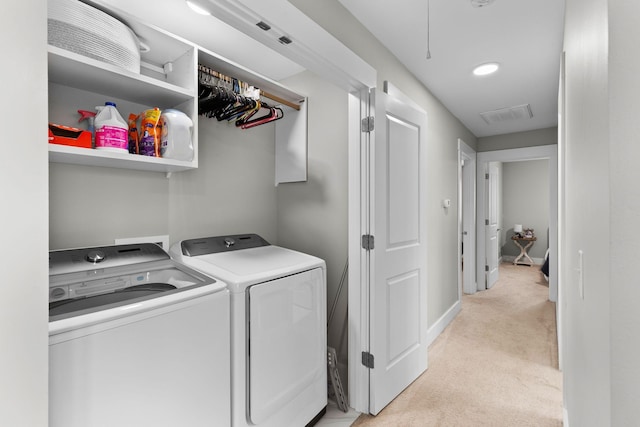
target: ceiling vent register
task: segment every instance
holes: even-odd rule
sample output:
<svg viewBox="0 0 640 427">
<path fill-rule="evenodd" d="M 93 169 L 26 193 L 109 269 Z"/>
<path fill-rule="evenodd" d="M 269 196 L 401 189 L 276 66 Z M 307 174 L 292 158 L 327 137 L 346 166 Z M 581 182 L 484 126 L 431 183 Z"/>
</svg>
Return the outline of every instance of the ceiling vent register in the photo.
<svg viewBox="0 0 640 427">
<path fill-rule="evenodd" d="M 501 123 L 510 121 L 531 119 L 533 116 L 530 104 L 522 105 L 484 112 L 480 113 L 481 116 L 487 124 Z"/>
<path fill-rule="evenodd" d="M 471 0 L 471 5 L 474 7 L 478 8 L 487 6 L 493 3 L 494 0 Z"/>
</svg>

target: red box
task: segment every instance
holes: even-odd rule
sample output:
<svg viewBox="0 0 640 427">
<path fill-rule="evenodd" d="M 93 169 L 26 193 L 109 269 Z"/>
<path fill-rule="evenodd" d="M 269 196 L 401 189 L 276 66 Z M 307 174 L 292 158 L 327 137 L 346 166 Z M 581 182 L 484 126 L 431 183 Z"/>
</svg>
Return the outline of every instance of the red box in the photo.
<svg viewBox="0 0 640 427">
<path fill-rule="evenodd" d="M 48 139 L 49 143 L 79 147 L 86 148 L 92 148 L 91 132 L 82 129 L 50 123 L 49 126 Z"/>
</svg>

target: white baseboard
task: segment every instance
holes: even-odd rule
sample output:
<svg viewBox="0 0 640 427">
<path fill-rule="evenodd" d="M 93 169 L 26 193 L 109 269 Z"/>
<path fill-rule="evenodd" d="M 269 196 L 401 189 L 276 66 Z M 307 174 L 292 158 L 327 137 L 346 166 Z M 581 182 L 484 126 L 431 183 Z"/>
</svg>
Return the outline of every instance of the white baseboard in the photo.
<svg viewBox="0 0 640 427">
<path fill-rule="evenodd" d="M 435 340 L 444 330 L 451 322 L 457 315 L 461 310 L 461 302 L 459 299 L 455 304 L 451 306 L 449 310 L 442 315 L 435 324 L 430 327 L 427 332 L 427 347 L 431 345 Z"/>
<path fill-rule="evenodd" d="M 568 413 L 566 409 L 567 408 L 563 408 L 563 427 L 569 427 L 569 420 Z"/>
<path fill-rule="evenodd" d="M 515 261 L 516 256 L 512 256 L 504 255 L 502 258 L 502 262 L 509 263 L 513 263 L 514 259 Z M 542 258 L 531 257 L 535 264 L 541 265 L 544 263 L 544 259 Z"/>
</svg>

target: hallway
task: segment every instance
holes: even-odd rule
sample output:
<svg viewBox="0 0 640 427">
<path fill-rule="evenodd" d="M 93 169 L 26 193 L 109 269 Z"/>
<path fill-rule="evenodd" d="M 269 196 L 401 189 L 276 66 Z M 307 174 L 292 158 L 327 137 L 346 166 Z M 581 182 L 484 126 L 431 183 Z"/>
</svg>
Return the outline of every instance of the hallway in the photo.
<svg viewBox="0 0 640 427">
<path fill-rule="evenodd" d="M 562 426 L 562 375 L 558 369 L 555 304 L 548 300 L 548 286 L 538 266 L 528 267 L 502 263 L 499 270 L 500 278 L 492 289 L 463 297 L 462 311 L 429 348 L 429 369 L 376 417 L 361 415 L 353 425 L 358 427 L 397 426 Z"/>
</svg>

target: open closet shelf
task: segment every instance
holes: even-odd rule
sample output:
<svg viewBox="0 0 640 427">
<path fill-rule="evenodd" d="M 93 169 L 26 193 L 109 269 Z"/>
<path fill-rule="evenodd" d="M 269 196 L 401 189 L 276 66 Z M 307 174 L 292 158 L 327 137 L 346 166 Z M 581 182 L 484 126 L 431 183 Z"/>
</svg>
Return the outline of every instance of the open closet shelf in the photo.
<svg viewBox="0 0 640 427">
<path fill-rule="evenodd" d="M 52 162 L 92 166 L 108 167 L 126 169 L 133 169 L 154 172 L 160 172 L 169 173 L 183 171 L 197 168 L 197 163 L 161 158 L 151 157 L 125 153 L 121 153 L 102 150 L 98 150 L 61 145 L 49 144 L 49 160 Z"/>
<path fill-rule="evenodd" d="M 48 46 L 49 95 L 49 122 L 71 126 L 78 119 L 75 113 L 80 105 L 99 105 L 96 100 L 118 100 L 121 115 L 127 120 L 128 115 L 156 107 L 162 109 L 175 108 L 185 113 L 194 122 L 192 138 L 194 157 L 192 162 L 53 144 L 49 143 L 49 158 L 52 162 L 170 173 L 198 168 L 198 121 L 207 119 L 199 116 L 198 63 L 260 89 L 272 108 L 282 104 L 275 128 L 276 148 L 276 183 L 306 181 L 307 115 L 305 97 L 290 90 L 279 83 L 155 26 L 141 21 L 123 11 L 111 8 L 104 0 L 82 0 L 127 24 L 139 39 L 141 51 L 140 60 L 141 67 L 138 73 L 51 45 Z"/>
<path fill-rule="evenodd" d="M 306 100 L 304 96 L 296 93 L 288 89 L 279 83 L 266 77 L 260 75 L 244 67 L 207 50 L 199 48 L 198 53 L 198 62 L 219 72 L 239 80 L 245 81 L 276 97 L 295 105 L 299 105 Z M 278 99 L 273 100 L 278 102 Z"/>
<path fill-rule="evenodd" d="M 48 46 L 49 81 L 63 85 L 106 95 L 110 97 L 121 98 L 142 104 L 153 105 L 164 105 L 169 106 L 176 105 L 194 98 L 194 89 L 187 89 L 141 74 L 137 74 L 122 68 L 99 61 L 53 46 Z"/>
</svg>

